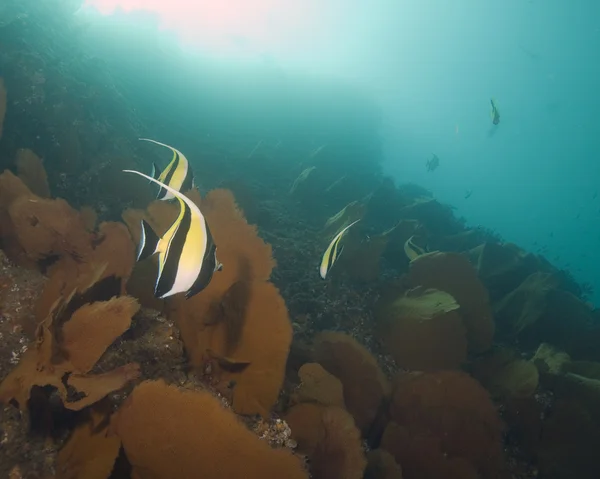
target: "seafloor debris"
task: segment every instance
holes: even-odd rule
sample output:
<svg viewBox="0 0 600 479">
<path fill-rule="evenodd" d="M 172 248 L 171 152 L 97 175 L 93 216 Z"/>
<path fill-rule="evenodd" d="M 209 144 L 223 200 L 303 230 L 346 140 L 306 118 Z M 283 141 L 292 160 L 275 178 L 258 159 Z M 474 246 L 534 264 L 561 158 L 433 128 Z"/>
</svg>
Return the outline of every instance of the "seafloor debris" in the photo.
<svg viewBox="0 0 600 479">
<path fill-rule="evenodd" d="M 278 418 L 273 420 L 265 420 L 259 417 L 252 425 L 253 432 L 258 435 L 258 437 L 268 442 L 271 447 L 286 447 L 292 449 L 296 449 L 297 443 L 291 437 L 291 430 L 288 424 L 283 420 Z"/>
</svg>

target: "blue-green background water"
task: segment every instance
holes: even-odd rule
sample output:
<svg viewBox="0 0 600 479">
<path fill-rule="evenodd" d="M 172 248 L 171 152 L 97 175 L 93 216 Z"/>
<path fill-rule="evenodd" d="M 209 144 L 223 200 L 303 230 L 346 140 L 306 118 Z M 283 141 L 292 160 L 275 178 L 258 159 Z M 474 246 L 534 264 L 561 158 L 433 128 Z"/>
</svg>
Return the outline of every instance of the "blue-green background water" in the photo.
<svg viewBox="0 0 600 479">
<path fill-rule="evenodd" d="M 244 55 L 228 54 L 182 42 L 177 28 L 158 31 L 159 15 L 135 11 L 101 19 L 88 8 L 79 13 L 89 24 L 85 36 L 87 44 L 133 82 L 127 86 L 131 97 L 153 107 L 155 115 L 167 115 L 180 108 L 173 122 L 184 120 L 181 129 L 189 133 L 232 127 L 235 123 L 248 134 L 250 144 L 255 137 L 302 138 L 318 147 L 321 141 L 307 125 L 332 97 L 338 103 L 320 125 L 335 131 L 337 122 L 345 132 L 356 101 L 370 105 L 366 111 L 379 121 L 383 152 L 382 169 L 400 183 L 414 182 L 430 190 L 439 200 L 450 204 L 471 224 L 496 230 L 502 237 L 532 251 L 544 254 L 553 264 L 571 271 L 577 280 L 594 284 L 596 304 L 600 298 L 600 253 L 600 198 L 596 198 L 600 177 L 600 101 L 596 88 L 600 83 L 600 4 L 593 1 L 520 1 L 431 1 L 323 2 L 304 26 L 297 26 L 295 48 L 286 49 L 290 44 L 258 44 L 251 54 L 253 38 L 237 38 Z M 496 98 L 502 118 L 498 127 L 491 125 L 489 98 Z M 339 91 L 335 84 L 356 85 L 362 94 L 328 95 L 327 91 Z M 310 88 L 301 89 L 309 74 L 313 83 L 329 82 L 318 98 Z M 425 162 L 434 153 L 440 157 L 440 167 L 432 173 L 425 170 Z M 210 90 L 202 108 L 189 99 Z M 156 94 L 160 85 L 178 84 L 178 90 Z M 150 52 L 158 51 L 165 55 L 159 64 Z M 358 119 L 355 131 L 367 124 Z M 222 110 L 223 103 L 231 105 L 231 110 Z M 211 113 L 211 102 L 220 106 Z"/>
</svg>

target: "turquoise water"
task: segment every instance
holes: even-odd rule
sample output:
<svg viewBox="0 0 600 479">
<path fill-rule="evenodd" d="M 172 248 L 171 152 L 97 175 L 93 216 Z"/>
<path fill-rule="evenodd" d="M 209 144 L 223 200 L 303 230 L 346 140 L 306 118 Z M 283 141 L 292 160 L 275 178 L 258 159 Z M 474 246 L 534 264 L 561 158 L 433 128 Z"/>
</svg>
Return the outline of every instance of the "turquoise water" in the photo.
<svg viewBox="0 0 600 479">
<path fill-rule="evenodd" d="M 457 207 L 457 213 L 465 216 L 470 224 L 479 224 L 495 229 L 505 238 L 533 251 L 542 251 L 557 266 L 569 269 L 578 279 L 599 285 L 600 201 L 596 196 L 599 187 L 600 101 L 594 89 L 600 79 L 600 64 L 594 60 L 600 47 L 599 4 L 590 1 L 564 2 L 509 1 L 494 5 L 490 2 L 453 2 L 453 7 L 445 9 L 444 18 L 437 18 L 435 2 L 427 2 L 418 15 L 432 18 L 432 33 L 418 43 L 397 84 L 403 98 L 386 107 L 394 115 L 387 129 L 386 166 L 396 177 L 410 179 L 428 188 L 440 199 Z M 497 100 L 502 117 L 496 130 L 491 126 L 488 104 L 490 96 Z M 432 174 L 427 173 L 423 165 L 433 152 L 441 158 L 441 167 Z M 474 191 L 469 199 L 464 198 L 466 190 Z"/>
<path fill-rule="evenodd" d="M 292 3 L 281 0 L 234 1 L 225 10 L 209 2 L 90 0 L 80 9 L 81 2 L 47 2 L 47 16 L 52 17 L 56 4 L 71 5 L 78 26 L 56 41 L 69 43 L 84 57 L 96 54 L 100 71 L 108 64 L 118 89 L 124 93 L 122 106 L 140 113 L 148 130 L 164 133 L 168 142 L 192 149 L 197 138 L 209 139 L 234 130 L 249 152 L 260 138 L 273 146 L 282 140 L 296 144 L 299 151 L 333 142 L 376 164 L 399 183 L 413 182 L 430 190 L 437 199 L 453 206 L 470 226 L 480 225 L 570 271 L 578 281 L 592 283 L 599 292 L 600 200 L 599 196 L 600 102 L 595 86 L 600 84 L 600 64 L 596 59 L 600 46 L 600 4 L 592 1 L 508 1 L 504 2 L 379 0 L 370 3 L 333 1 Z M 102 73 L 96 78 L 93 60 L 82 64 L 80 81 L 103 82 Z M 501 116 L 500 125 L 491 125 L 490 98 L 496 99 Z M 434 153 L 441 159 L 439 168 L 429 173 L 424 164 Z M 19 1 L 8 2 L 6 24 L 19 12 Z M 74 66 L 79 60 L 66 56 Z"/>
<path fill-rule="evenodd" d="M 133 10 L 127 16 L 121 11 L 100 21 L 90 8 L 81 11 L 92 22 L 88 38 L 123 68 L 149 68 L 142 52 L 149 47 L 165 52 L 176 51 L 190 58 L 189 71 L 179 72 L 182 83 L 191 88 L 202 82 L 203 74 L 189 74 L 198 55 L 218 62 L 228 78 L 236 77 L 236 68 L 252 68 L 258 77 L 244 85 L 245 93 L 259 99 L 249 107 L 250 115 L 279 100 L 257 78 L 287 78 L 309 74 L 314 80 L 331 79 L 357 85 L 381 110 L 384 171 L 400 182 L 414 182 L 429 189 L 437 198 L 454 206 L 458 215 L 465 217 L 469 225 L 482 225 L 529 250 L 542 253 L 557 266 L 570 270 L 579 281 L 592 283 L 600 290 L 598 246 L 600 242 L 600 198 L 596 198 L 600 176 L 600 100 L 595 88 L 600 82 L 600 64 L 595 59 L 600 47 L 599 3 L 592 1 L 523 1 L 489 2 L 432 0 L 428 1 L 380 1 L 368 3 L 307 2 L 303 8 L 284 2 L 255 2 L 246 22 L 233 21 L 234 14 L 205 10 L 223 23 L 203 21 L 212 26 L 206 37 L 193 29 L 193 20 L 178 23 L 178 14 L 156 7 L 162 14 Z M 502 116 L 498 127 L 491 125 L 489 99 L 494 97 Z M 441 159 L 439 170 L 427 173 L 424 162 L 435 152 Z M 160 76 L 174 75 L 178 65 L 153 65 Z"/>
</svg>

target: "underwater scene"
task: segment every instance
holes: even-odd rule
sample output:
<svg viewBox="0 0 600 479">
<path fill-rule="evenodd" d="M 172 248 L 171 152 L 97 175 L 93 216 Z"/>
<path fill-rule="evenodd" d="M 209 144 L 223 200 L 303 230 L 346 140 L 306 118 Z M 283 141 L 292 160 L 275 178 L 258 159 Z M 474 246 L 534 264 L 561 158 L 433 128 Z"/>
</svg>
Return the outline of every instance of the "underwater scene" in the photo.
<svg viewBox="0 0 600 479">
<path fill-rule="evenodd" d="M 0 479 L 600 479 L 600 226 L 600 133 L 599 100 L 600 3 L 510 0 L 503 2 L 376 0 L 372 2 L 243 0 L 0 0 Z"/>
</svg>

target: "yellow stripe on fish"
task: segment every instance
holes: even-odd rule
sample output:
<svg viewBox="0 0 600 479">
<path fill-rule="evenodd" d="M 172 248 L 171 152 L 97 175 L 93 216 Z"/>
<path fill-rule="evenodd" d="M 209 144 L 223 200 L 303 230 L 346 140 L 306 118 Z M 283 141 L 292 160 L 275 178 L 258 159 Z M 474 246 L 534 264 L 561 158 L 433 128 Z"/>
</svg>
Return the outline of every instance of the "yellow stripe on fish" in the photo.
<svg viewBox="0 0 600 479">
<path fill-rule="evenodd" d="M 165 169 L 161 173 L 154 162 L 151 177 L 177 191 L 184 192 L 194 187 L 193 171 L 186 157 L 178 150 L 166 144 L 150 139 L 140 137 L 139 141 L 148 141 L 167 148 L 173 152 L 173 157 Z M 162 200 L 168 200 L 173 199 L 176 197 L 166 189 L 161 187 L 157 195 L 157 199 Z"/>
<path fill-rule="evenodd" d="M 159 269 L 154 292 L 155 297 L 162 299 L 178 293 L 185 293 L 186 299 L 203 290 L 209 284 L 214 272 L 223 268 L 216 257 L 216 248 L 209 227 L 198 207 L 187 197 L 173 188 L 149 176 L 134 170 L 123 170 L 124 172 L 137 174 L 157 184 L 173 195 L 179 204 L 180 210 L 176 219 L 163 235 L 159 237 L 146 222 L 142 219 L 142 232 L 136 260 L 140 261 L 156 253 L 159 253 Z"/>
<path fill-rule="evenodd" d="M 325 279 L 329 271 L 333 266 L 335 262 L 339 257 L 343 250 L 343 245 L 340 249 L 339 244 L 343 236 L 348 229 L 359 221 L 360 219 L 350 224 L 341 230 L 333 239 L 325 251 L 323 255 L 319 270 L 321 278 Z"/>
</svg>

